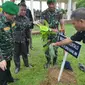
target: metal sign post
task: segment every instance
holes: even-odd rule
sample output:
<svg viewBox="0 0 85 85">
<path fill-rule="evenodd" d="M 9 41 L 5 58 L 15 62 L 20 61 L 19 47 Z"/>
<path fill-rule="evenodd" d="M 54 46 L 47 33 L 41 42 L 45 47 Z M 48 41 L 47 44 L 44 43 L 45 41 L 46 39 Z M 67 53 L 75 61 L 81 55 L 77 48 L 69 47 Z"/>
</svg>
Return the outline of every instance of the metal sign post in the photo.
<svg viewBox="0 0 85 85">
<path fill-rule="evenodd" d="M 68 52 L 65 52 L 65 54 L 63 60 L 60 71 L 58 78 L 58 82 L 59 82 L 63 71 L 66 59 L 67 59 Z"/>
</svg>

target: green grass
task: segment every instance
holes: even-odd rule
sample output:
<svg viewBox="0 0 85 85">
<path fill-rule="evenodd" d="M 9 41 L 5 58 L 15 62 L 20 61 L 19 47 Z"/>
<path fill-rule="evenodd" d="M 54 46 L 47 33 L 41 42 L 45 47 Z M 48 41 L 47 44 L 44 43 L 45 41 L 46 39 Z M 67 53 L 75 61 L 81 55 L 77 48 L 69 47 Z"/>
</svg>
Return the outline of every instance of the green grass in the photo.
<svg viewBox="0 0 85 85">
<path fill-rule="evenodd" d="M 14 73 L 15 67 L 14 68 L 14 63 L 12 60 L 11 71 L 14 78 L 19 78 L 20 80 L 15 83 L 9 84 L 10 85 L 40 85 L 40 83 L 41 81 L 46 79 L 47 73 L 48 70 L 44 69 L 43 66 L 44 65 L 46 61 L 43 50 L 41 36 L 39 35 L 33 35 L 33 45 L 34 49 L 30 51 L 29 62 L 35 67 L 31 68 L 26 68 L 23 63 L 22 58 L 21 59 L 21 68 L 19 73 L 17 74 Z M 78 85 L 85 85 L 85 73 L 79 70 L 78 65 L 79 61 L 80 62 L 84 64 L 85 64 L 85 46 L 83 43 L 82 46 L 79 58 L 77 59 L 72 56 L 69 54 L 67 60 L 70 62 L 75 74 L 76 79 L 78 83 Z M 65 26 L 66 32 L 66 36 L 70 37 L 70 36 L 76 32 L 74 28 L 69 24 Z M 59 47 L 58 54 L 58 66 L 61 66 L 61 64 L 63 57 L 63 50 L 60 48 Z M 62 85 L 64 84 L 59 84 Z M 37 31 L 37 28 L 36 29 Z"/>
</svg>

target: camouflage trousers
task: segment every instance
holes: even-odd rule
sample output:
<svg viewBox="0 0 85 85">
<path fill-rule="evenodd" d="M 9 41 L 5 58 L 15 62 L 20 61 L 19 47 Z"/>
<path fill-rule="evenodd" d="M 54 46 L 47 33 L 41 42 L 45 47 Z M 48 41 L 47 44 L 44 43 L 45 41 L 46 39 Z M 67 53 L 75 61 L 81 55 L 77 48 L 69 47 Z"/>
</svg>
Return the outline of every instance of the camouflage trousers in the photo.
<svg viewBox="0 0 85 85">
<path fill-rule="evenodd" d="M 51 47 L 53 46 L 50 47 L 50 44 L 47 49 L 45 51 L 45 56 L 49 58 L 53 58 L 57 57 L 57 53 L 58 47 L 57 46 L 53 47 L 55 46 Z"/>
</svg>

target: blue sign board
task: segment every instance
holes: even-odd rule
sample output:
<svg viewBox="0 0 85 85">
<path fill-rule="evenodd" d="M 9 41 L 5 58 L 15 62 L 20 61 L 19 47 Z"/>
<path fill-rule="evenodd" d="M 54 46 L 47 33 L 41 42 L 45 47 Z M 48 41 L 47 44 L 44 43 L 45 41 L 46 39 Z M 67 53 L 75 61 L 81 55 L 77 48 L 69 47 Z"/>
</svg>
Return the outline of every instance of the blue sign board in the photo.
<svg viewBox="0 0 85 85">
<path fill-rule="evenodd" d="M 77 58 L 78 57 L 80 52 L 81 44 L 80 44 L 76 42 L 72 42 L 72 43 L 66 45 L 60 46 L 62 48 L 66 51 L 72 55 Z M 59 35 L 59 41 L 64 40 L 62 39 L 66 39 L 66 37 L 64 35 L 60 34 Z"/>
</svg>

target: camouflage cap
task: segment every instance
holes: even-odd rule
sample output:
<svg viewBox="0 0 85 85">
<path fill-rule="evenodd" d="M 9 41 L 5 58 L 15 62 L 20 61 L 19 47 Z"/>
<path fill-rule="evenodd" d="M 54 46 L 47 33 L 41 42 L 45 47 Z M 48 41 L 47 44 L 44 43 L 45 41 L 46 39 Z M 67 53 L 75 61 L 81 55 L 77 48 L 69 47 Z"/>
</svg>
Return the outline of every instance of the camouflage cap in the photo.
<svg viewBox="0 0 85 85">
<path fill-rule="evenodd" d="M 47 0 L 47 4 L 52 3 L 56 3 L 56 0 Z"/>
<path fill-rule="evenodd" d="M 2 4 L 2 7 L 3 11 L 9 14 L 14 15 L 18 14 L 19 8 L 15 3 L 10 1 L 6 1 L 6 2 Z"/>
</svg>

